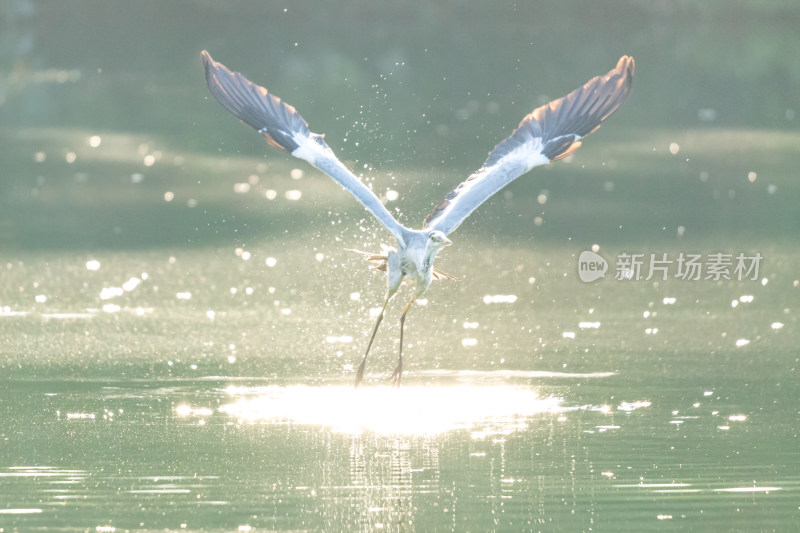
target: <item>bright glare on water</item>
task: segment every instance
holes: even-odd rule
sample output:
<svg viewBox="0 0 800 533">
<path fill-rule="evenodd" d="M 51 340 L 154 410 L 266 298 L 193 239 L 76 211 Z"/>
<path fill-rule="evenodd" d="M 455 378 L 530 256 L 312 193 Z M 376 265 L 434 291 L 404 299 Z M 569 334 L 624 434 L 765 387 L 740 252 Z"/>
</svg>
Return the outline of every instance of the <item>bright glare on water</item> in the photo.
<svg viewBox="0 0 800 533">
<path fill-rule="evenodd" d="M 273 422 L 328 427 L 335 432 L 354 433 L 369 432 L 382 435 L 432 435 L 462 429 L 504 434 L 527 429 L 527 418 L 545 413 L 558 413 L 561 400 L 556 398 L 541 399 L 535 391 L 505 386 L 410 386 L 397 389 L 386 386 L 365 388 L 361 391 L 349 386 L 297 387 L 268 387 L 263 390 L 228 388 L 232 401 L 219 409 L 242 423 Z M 197 410 L 179 406 L 176 411 L 194 415 Z"/>
</svg>

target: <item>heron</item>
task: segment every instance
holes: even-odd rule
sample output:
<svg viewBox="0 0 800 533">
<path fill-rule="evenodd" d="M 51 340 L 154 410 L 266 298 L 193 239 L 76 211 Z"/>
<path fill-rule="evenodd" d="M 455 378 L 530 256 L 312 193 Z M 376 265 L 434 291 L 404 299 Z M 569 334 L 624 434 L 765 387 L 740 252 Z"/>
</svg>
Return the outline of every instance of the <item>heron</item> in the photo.
<svg viewBox="0 0 800 533">
<path fill-rule="evenodd" d="M 596 76 L 570 93 L 537 108 L 523 118 L 515 130 L 492 149 L 483 165 L 447 195 L 425 219 L 421 229 L 412 229 L 400 223 L 385 206 L 374 192 L 339 160 L 322 135 L 311 132 L 307 123 L 295 108 L 265 89 L 216 61 L 205 50 L 201 52 L 208 89 L 222 106 L 264 136 L 269 145 L 307 162 L 331 178 L 354 196 L 394 238 L 395 247 L 387 247 L 379 254 L 365 253 L 366 259 L 388 276 L 386 294 L 355 378 L 355 388 L 362 382 L 367 359 L 388 305 L 404 281 L 413 281 L 415 286 L 412 296 L 400 313 L 400 343 L 397 365 L 391 377 L 393 386 L 400 386 L 403 372 L 403 334 L 406 317 L 413 305 L 427 290 L 433 280 L 454 278 L 433 266 L 437 254 L 453 242 L 447 237 L 459 227 L 472 212 L 511 182 L 534 168 L 572 155 L 581 145 L 583 138 L 594 131 L 627 100 L 631 90 L 635 63 L 631 56 L 622 56 L 615 67 L 603 76 Z"/>
</svg>

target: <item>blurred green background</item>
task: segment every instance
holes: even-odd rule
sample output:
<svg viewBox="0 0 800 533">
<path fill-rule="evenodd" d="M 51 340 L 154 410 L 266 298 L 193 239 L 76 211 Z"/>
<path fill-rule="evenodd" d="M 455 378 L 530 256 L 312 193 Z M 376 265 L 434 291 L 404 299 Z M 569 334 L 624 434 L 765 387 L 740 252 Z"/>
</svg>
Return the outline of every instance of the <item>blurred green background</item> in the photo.
<svg viewBox="0 0 800 533">
<path fill-rule="evenodd" d="M 359 208 L 310 169 L 316 187 L 331 191 L 331 198 L 291 206 L 288 212 L 231 192 L 232 183 L 285 171 L 286 157 L 268 150 L 262 140 L 229 116 L 207 95 L 198 54 L 202 49 L 292 103 L 348 164 L 375 180 L 376 191 L 397 188 L 404 223 L 416 226 L 448 190 L 481 164 L 489 150 L 531 109 L 610 69 L 622 53 L 635 56 L 637 64 L 633 98 L 577 155 L 576 164 L 555 166 L 515 183 L 509 191 L 526 206 L 516 218 L 497 200 L 461 230 L 481 232 L 514 242 L 529 235 L 558 242 L 591 229 L 590 240 L 616 243 L 672 237 L 681 225 L 686 239 L 785 240 L 793 244 L 800 225 L 800 191 L 793 172 L 800 157 L 797 110 L 800 64 L 791 53 L 799 44 L 800 7 L 794 2 L 457 2 L 117 2 L 12 0 L 3 4 L 0 60 L 0 250 L 39 249 L 121 249 L 218 244 L 243 235 L 270 236 L 286 230 L 310 232 L 327 221 L 330 205 L 348 215 Z M 546 206 L 535 203 L 542 189 L 551 194 Z M 541 228 L 532 226 L 536 215 L 545 218 Z M 164 193 L 173 192 L 174 202 L 164 202 Z"/>
</svg>

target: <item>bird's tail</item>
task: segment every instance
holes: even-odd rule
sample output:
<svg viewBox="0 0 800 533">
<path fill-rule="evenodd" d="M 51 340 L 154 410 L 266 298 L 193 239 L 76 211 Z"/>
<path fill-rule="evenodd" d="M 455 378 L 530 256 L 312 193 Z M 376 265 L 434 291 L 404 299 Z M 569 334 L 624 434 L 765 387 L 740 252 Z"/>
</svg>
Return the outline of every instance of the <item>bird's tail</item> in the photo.
<svg viewBox="0 0 800 533">
<path fill-rule="evenodd" d="M 364 256 L 365 260 L 371 264 L 374 270 L 379 271 L 386 272 L 388 268 L 388 257 L 386 254 L 374 253 L 353 249 L 344 249 L 347 251 L 353 252 Z M 434 280 L 451 280 L 458 281 L 458 278 L 434 267 L 432 275 Z"/>
<path fill-rule="evenodd" d="M 367 252 L 355 249 L 344 249 L 348 251 L 363 255 L 366 261 L 372 264 L 373 269 L 380 271 L 387 271 L 388 256 L 385 254 Z"/>
</svg>

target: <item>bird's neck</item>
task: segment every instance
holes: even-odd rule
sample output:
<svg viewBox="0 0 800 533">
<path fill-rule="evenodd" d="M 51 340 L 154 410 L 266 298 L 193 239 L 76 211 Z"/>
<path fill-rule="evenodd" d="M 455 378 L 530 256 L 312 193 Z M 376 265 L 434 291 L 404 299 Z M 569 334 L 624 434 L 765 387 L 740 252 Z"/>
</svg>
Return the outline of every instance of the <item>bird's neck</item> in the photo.
<svg viewBox="0 0 800 533">
<path fill-rule="evenodd" d="M 427 247 L 424 254 L 422 263 L 420 266 L 420 271 L 427 273 L 432 271 L 435 258 L 439 250 L 435 248 Z"/>
</svg>

